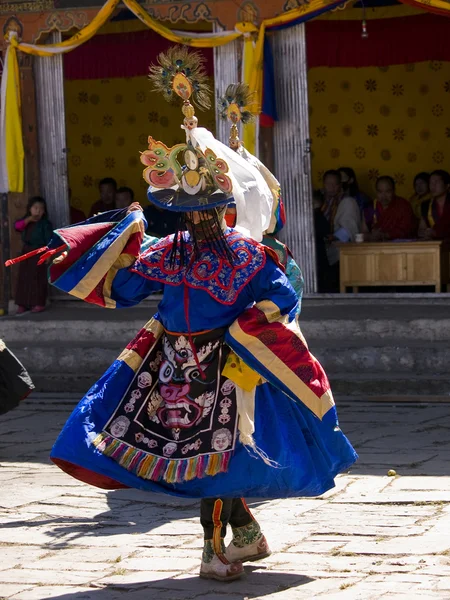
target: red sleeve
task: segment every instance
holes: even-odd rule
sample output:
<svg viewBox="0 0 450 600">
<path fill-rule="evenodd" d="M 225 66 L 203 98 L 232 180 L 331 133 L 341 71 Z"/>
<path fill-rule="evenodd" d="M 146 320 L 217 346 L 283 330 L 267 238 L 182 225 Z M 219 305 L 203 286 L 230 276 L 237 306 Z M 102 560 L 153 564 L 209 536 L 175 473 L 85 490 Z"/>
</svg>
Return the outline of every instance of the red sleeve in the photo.
<svg viewBox="0 0 450 600">
<path fill-rule="evenodd" d="M 411 206 L 409 202 L 402 198 L 398 198 L 398 206 L 395 218 L 391 218 L 391 225 L 387 232 L 391 239 L 408 239 L 417 237 L 417 233 L 418 223 Z"/>
<path fill-rule="evenodd" d="M 441 217 L 437 222 L 433 228 L 434 235 L 436 239 L 446 240 L 450 239 L 450 202 L 445 205 L 444 211 Z"/>
</svg>

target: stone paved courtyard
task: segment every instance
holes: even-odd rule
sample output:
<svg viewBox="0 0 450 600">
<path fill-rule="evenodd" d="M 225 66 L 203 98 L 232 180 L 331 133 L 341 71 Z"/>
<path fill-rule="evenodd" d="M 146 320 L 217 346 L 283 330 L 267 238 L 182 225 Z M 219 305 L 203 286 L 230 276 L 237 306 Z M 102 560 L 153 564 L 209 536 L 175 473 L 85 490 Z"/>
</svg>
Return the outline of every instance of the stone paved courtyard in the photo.
<svg viewBox="0 0 450 600">
<path fill-rule="evenodd" d="M 261 598 L 265 600 L 328 599 L 450 599 L 450 403 L 423 404 L 345 401 L 339 402 L 341 425 L 361 455 L 355 468 L 338 478 L 336 488 L 320 498 L 259 501 L 251 503 L 273 549 L 273 555 L 264 562 L 246 566 L 246 579 L 228 584 L 201 581 L 197 576 L 201 546 L 201 533 L 196 502 L 126 490 L 107 492 L 83 485 L 52 466 L 47 457 L 52 444 L 76 401 L 65 394 L 31 398 L 20 409 L 0 417 L 0 598 L 72 600 L 170 600 L 193 599 L 238 600 Z M 389 468 L 398 472 L 396 477 L 387 476 Z"/>
</svg>

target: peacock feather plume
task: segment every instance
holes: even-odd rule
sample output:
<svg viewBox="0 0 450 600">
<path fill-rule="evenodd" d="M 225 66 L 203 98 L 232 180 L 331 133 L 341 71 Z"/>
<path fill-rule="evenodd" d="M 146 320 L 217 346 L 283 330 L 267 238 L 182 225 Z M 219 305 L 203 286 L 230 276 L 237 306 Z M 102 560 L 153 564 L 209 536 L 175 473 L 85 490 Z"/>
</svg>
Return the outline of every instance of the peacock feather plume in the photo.
<svg viewBox="0 0 450 600">
<path fill-rule="evenodd" d="M 218 103 L 219 115 L 224 120 L 228 120 L 235 124 L 239 121 L 246 124 L 254 120 L 255 116 L 249 108 L 252 103 L 252 94 L 247 84 L 243 83 L 238 83 L 236 84 L 230 84 L 227 88 L 224 95 L 219 99 Z"/>
<path fill-rule="evenodd" d="M 168 102 L 173 102 L 179 97 L 186 101 L 192 100 L 200 109 L 207 110 L 211 107 L 208 79 L 205 68 L 205 57 L 199 52 L 195 52 L 183 46 L 173 46 L 166 52 L 159 54 L 156 65 L 151 65 L 149 77 L 155 90 L 163 95 Z"/>
</svg>

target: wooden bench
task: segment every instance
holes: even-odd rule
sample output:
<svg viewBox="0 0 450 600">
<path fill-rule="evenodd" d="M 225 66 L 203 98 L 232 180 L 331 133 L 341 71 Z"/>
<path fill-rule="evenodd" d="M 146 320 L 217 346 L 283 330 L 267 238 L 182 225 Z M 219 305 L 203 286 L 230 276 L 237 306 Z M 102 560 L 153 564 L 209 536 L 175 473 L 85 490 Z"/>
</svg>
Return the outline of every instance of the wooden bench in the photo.
<svg viewBox="0 0 450 600">
<path fill-rule="evenodd" d="M 449 246 L 441 241 L 415 241 L 411 242 L 373 242 L 338 244 L 340 251 L 340 292 L 345 293 L 348 287 L 352 288 L 354 293 L 358 293 L 359 287 L 378 286 L 434 286 L 436 292 L 440 293 L 442 285 L 446 285 L 448 292 L 450 279 L 449 264 Z"/>
</svg>

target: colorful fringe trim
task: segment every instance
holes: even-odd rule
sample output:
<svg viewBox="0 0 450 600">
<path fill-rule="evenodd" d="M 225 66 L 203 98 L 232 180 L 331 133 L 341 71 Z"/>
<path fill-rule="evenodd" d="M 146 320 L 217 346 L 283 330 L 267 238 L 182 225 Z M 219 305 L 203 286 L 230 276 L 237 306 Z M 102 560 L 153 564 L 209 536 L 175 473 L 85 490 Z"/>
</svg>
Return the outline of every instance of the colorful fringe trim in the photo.
<svg viewBox="0 0 450 600">
<path fill-rule="evenodd" d="M 110 457 L 127 470 L 142 478 L 154 481 L 163 480 L 169 483 L 177 483 L 207 476 L 213 476 L 219 473 L 227 472 L 231 451 L 206 455 L 201 455 L 187 459 L 179 459 L 173 460 L 159 457 L 133 447 L 128 444 L 113 437 L 106 433 L 100 433 L 91 443 L 103 454 Z"/>
</svg>

